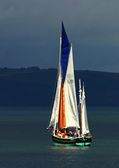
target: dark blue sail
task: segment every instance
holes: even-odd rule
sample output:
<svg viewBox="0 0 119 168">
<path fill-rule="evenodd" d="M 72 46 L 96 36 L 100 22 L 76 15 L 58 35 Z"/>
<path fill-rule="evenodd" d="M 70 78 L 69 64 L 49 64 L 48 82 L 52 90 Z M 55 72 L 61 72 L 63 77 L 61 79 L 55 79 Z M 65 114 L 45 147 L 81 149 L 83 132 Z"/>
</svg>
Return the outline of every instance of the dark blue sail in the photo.
<svg viewBox="0 0 119 168">
<path fill-rule="evenodd" d="M 62 74 L 62 78 L 63 82 L 64 82 L 66 74 L 68 61 L 70 49 L 70 43 L 67 36 L 63 23 L 62 21 L 62 32 L 61 36 L 62 40 L 61 45 L 61 64 Z"/>
</svg>

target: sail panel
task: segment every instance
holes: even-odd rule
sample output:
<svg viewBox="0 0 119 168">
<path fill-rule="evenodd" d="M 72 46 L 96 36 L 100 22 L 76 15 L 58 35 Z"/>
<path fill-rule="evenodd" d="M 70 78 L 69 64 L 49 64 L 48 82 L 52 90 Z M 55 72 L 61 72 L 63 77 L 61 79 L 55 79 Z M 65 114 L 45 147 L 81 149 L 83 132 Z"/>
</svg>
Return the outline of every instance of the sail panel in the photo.
<svg viewBox="0 0 119 168">
<path fill-rule="evenodd" d="M 62 22 L 62 26 L 61 41 L 61 64 L 62 74 L 62 78 L 63 82 L 64 82 L 66 74 L 67 67 L 69 55 L 70 48 L 70 44 L 65 30 L 63 23 Z"/>
<path fill-rule="evenodd" d="M 64 90 L 63 83 L 61 83 L 60 95 L 60 99 L 59 112 L 59 116 L 58 125 L 59 129 L 62 129 L 66 127 L 66 121 L 65 108 L 64 95 Z"/>
<path fill-rule="evenodd" d="M 58 79 L 57 83 L 56 92 L 55 96 L 54 103 L 52 111 L 51 119 L 50 120 L 49 127 L 55 127 L 58 122 L 59 108 L 60 95 L 61 81 L 61 71 L 59 67 Z"/>
<path fill-rule="evenodd" d="M 82 97 L 81 104 L 82 110 L 81 108 L 82 112 L 82 134 L 86 134 L 90 132 L 89 129 L 87 116 L 87 112 L 85 98 L 85 96 L 84 85 L 82 91 Z"/>
<path fill-rule="evenodd" d="M 71 46 L 69 57 L 68 65 L 67 69 L 66 76 L 64 84 L 65 96 L 65 103 L 66 119 L 66 127 L 70 127 L 71 126 L 75 127 L 79 127 L 79 119 L 77 105 L 76 95 L 75 86 L 74 70 L 73 59 L 73 55 L 72 48 Z"/>
</svg>

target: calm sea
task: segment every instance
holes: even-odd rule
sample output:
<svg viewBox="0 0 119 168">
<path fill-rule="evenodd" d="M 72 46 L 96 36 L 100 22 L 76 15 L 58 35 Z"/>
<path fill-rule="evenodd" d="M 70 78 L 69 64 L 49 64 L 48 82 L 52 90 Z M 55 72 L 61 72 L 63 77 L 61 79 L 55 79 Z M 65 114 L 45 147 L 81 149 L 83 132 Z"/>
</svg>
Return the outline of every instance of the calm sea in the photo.
<svg viewBox="0 0 119 168">
<path fill-rule="evenodd" d="M 47 132 L 46 128 L 48 125 L 50 114 L 50 108 L 29 108 L 0 108 L 0 168 L 61 168 L 67 168 L 71 167 L 76 168 L 119 168 L 119 108 L 103 107 L 97 108 L 88 108 L 88 113 L 89 123 L 93 137 L 93 141 L 91 147 L 58 147 L 54 146 L 50 138 L 50 134 Z"/>
</svg>

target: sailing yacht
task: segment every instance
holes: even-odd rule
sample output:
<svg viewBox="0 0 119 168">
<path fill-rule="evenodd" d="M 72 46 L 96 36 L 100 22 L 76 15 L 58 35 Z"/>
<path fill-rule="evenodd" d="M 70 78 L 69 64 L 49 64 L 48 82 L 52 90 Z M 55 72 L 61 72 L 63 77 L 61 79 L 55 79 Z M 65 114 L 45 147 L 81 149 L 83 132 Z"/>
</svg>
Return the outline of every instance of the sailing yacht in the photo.
<svg viewBox="0 0 119 168">
<path fill-rule="evenodd" d="M 83 146 L 87 146 L 91 144 L 92 137 L 90 133 L 88 124 L 86 108 L 85 97 L 84 84 L 82 88 L 81 84 L 81 80 L 79 83 L 79 107 L 77 104 L 76 92 L 75 83 L 74 68 L 73 57 L 73 53 L 72 44 L 70 43 L 65 30 L 63 22 L 62 23 L 62 30 L 60 36 L 60 45 L 59 58 L 58 75 L 56 89 L 54 100 L 51 117 L 50 122 L 48 128 L 51 132 L 53 142 L 56 144 L 63 144 Z"/>
</svg>

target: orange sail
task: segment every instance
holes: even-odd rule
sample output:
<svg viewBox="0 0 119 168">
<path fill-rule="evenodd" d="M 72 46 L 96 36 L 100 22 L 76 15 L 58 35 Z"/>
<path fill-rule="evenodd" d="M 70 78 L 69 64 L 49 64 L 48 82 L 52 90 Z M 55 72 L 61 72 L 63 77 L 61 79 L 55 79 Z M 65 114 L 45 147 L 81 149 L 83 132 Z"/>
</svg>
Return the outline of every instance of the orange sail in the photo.
<svg viewBox="0 0 119 168">
<path fill-rule="evenodd" d="M 64 92 L 63 83 L 61 85 L 60 95 L 60 99 L 59 112 L 59 119 L 58 124 L 60 125 L 58 125 L 60 129 L 61 129 L 65 128 L 66 124 L 66 120 L 65 111 L 64 96 Z"/>
</svg>

